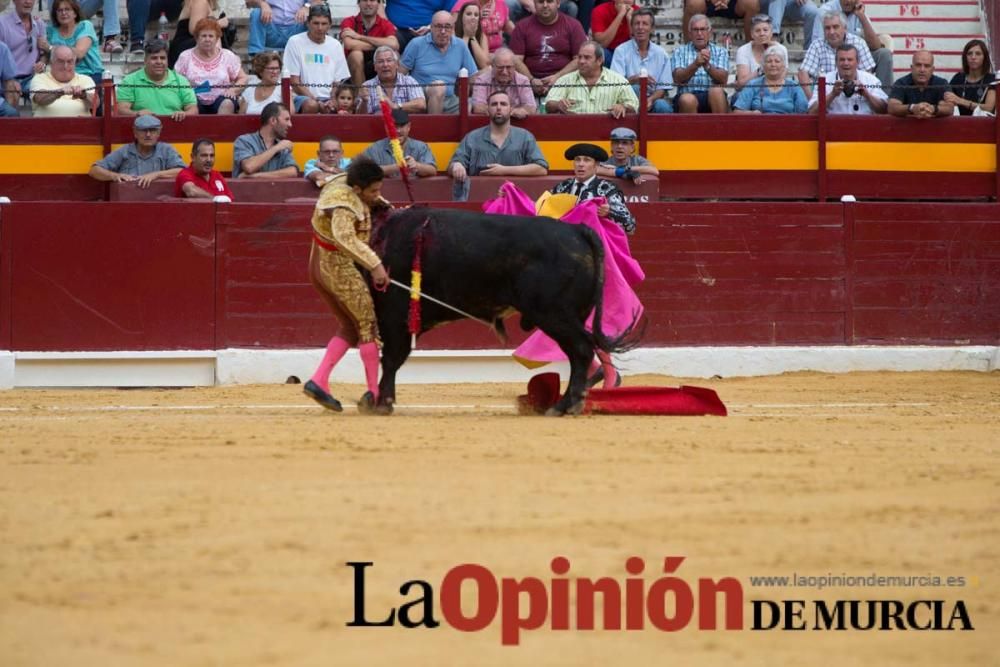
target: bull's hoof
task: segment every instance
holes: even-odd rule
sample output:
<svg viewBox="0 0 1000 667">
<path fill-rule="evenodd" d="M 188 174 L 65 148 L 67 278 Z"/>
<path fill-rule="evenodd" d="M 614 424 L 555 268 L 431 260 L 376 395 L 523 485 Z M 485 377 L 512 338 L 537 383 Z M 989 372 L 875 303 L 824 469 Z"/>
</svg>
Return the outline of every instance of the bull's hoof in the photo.
<svg viewBox="0 0 1000 667">
<path fill-rule="evenodd" d="M 340 402 L 327 392 L 317 385 L 314 381 L 310 380 L 303 386 L 303 393 L 311 398 L 327 410 L 338 412 L 342 412 L 343 408 Z"/>
<path fill-rule="evenodd" d="M 557 407 L 554 406 L 545 411 L 544 415 L 547 417 L 561 417 L 566 413 Z"/>
<path fill-rule="evenodd" d="M 369 415 L 379 415 L 383 416 L 392 414 L 393 408 L 391 403 L 376 402 L 372 392 L 368 390 L 361 398 L 358 403 L 357 407 L 360 414 Z"/>
</svg>

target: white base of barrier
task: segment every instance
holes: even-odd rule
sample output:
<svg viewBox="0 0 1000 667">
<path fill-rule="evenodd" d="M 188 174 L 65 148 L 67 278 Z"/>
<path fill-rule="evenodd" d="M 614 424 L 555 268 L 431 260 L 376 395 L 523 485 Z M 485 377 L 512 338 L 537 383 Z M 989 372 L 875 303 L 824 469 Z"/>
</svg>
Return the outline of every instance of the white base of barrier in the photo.
<svg viewBox="0 0 1000 667">
<path fill-rule="evenodd" d="M 18 387 L 68 387 L 209 386 L 221 384 L 283 383 L 291 376 L 308 379 L 323 354 L 323 349 L 293 350 L 230 349 L 217 351 L 11 353 L 0 351 L 0 390 Z M 697 378 L 769 375 L 797 371 L 812 371 L 838 373 L 857 371 L 993 371 L 1000 368 L 1000 346 L 932 347 L 928 346 L 844 347 L 689 347 L 637 349 L 619 359 L 622 375 L 651 374 Z M 525 382 L 539 370 L 528 370 L 512 360 L 508 350 L 431 351 L 417 349 L 400 372 L 399 384 L 501 382 Z M 333 381 L 361 383 L 364 374 L 356 351 L 350 351 L 333 375 Z M 545 368 L 566 374 L 567 364 L 554 364 Z"/>
</svg>

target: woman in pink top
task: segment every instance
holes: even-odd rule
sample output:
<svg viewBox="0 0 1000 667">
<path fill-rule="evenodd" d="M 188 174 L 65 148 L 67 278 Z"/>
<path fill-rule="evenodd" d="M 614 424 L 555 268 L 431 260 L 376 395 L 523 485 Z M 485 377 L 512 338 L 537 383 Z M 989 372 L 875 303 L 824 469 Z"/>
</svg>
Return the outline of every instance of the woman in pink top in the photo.
<svg viewBox="0 0 1000 667">
<path fill-rule="evenodd" d="M 242 88 L 247 83 L 247 77 L 241 66 L 239 57 L 230 50 L 222 48 L 220 42 L 222 31 L 217 20 L 212 18 L 205 18 L 198 21 L 193 32 L 196 40 L 196 46 L 181 53 L 175 67 L 175 71 L 188 79 L 197 94 L 199 114 L 232 114 L 238 111 L 238 101 Z"/>
<path fill-rule="evenodd" d="M 503 32 L 510 33 L 514 28 L 513 22 L 509 18 L 509 10 L 504 0 L 487 0 L 483 2 L 476 0 L 458 0 L 450 10 L 457 24 L 462 7 L 468 4 L 475 4 L 480 6 L 480 21 L 483 33 L 487 36 L 489 51 L 492 52 L 503 45 Z"/>
</svg>

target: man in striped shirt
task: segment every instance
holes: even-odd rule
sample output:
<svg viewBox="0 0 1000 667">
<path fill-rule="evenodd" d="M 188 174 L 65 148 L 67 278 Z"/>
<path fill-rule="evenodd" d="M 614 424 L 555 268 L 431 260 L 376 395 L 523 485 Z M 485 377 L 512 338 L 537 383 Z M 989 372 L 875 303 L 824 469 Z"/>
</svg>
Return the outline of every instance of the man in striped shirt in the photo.
<svg viewBox="0 0 1000 667">
<path fill-rule="evenodd" d="M 688 25 L 690 41 L 674 50 L 670 60 L 673 70 L 673 79 L 678 92 L 675 102 L 675 111 L 682 113 L 727 113 L 729 109 L 725 91 L 722 87 L 729 79 L 729 56 L 727 50 L 711 42 L 712 28 L 708 17 L 703 14 L 696 14 L 690 18 Z"/>
<path fill-rule="evenodd" d="M 549 92 L 545 104 L 547 113 L 600 114 L 609 114 L 614 118 L 623 118 L 627 112 L 635 113 L 638 107 L 638 100 L 634 91 L 626 78 L 616 72 L 603 67 L 604 61 L 604 49 L 598 42 L 587 39 L 580 48 L 577 57 L 578 71 L 567 74 L 559 78 Z"/>
</svg>

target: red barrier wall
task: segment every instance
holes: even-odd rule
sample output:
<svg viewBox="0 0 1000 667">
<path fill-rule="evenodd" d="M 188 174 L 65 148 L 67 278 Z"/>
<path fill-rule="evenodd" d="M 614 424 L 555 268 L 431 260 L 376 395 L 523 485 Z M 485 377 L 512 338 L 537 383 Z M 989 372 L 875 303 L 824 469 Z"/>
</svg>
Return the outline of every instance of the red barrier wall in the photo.
<svg viewBox="0 0 1000 667">
<path fill-rule="evenodd" d="M 741 203 L 634 204 L 639 226 L 631 247 L 648 275 L 639 292 L 650 317 L 644 345 L 995 344 L 1000 336 L 1000 205 Z M 289 348 L 322 346 L 332 333 L 332 320 L 306 280 L 310 206 L 250 204 L 233 205 L 16 203 L 0 207 L 0 347 L 17 351 L 221 349 L 231 347 Z M 420 343 L 425 348 L 496 348 L 499 343 L 477 324 L 461 323 L 430 332 Z M 509 323 L 514 344 L 522 338 L 514 321 Z"/>
</svg>

